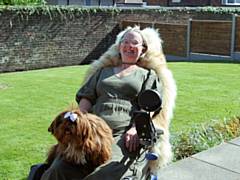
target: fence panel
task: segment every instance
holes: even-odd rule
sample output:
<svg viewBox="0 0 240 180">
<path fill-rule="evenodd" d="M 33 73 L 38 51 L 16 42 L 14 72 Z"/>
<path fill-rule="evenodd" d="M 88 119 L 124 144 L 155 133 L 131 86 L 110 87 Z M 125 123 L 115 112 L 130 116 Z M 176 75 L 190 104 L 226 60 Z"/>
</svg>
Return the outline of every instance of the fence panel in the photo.
<svg viewBox="0 0 240 180">
<path fill-rule="evenodd" d="M 161 37 L 163 41 L 163 47 L 164 53 L 170 55 L 181 56 L 186 57 L 187 55 L 187 25 L 173 24 L 164 24 L 156 23 L 154 26 L 155 28 L 159 30 Z"/>
<path fill-rule="evenodd" d="M 236 36 L 235 43 L 236 43 L 235 46 L 235 50 L 236 52 L 240 52 L 240 16 L 237 16 L 236 19 L 236 28 L 235 26 L 236 30 L 235 28 L 236 32 Z"/>
<path fill-rule="evenodd" d="M 221 21 L 203 20 L 205 21 L 199 20 L 193 20 L 191 24 L 191 30 L 190 41 L 191 52 L 200 53 L 211 54 L 222 55 L 226 55 L 230 56 L 231 54 L 231 31 L 232 25 L 231 21 Z"/>
</svg>

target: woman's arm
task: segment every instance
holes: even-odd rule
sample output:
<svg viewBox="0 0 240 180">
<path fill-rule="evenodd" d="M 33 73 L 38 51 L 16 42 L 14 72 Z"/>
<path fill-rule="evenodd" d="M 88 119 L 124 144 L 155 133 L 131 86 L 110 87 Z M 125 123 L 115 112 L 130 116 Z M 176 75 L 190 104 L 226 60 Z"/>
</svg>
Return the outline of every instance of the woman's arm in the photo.
<svg viewBox="0 0 240 180">
<path fill-rule="evenodd" d="M 92 107 L 92 105 L 90 101 L 91 100 L 89 100 L 86 98 L 81 98 L 81 100 L 79 102 L 79 109 L 83 112 L 89 112 Z"/>
</svg>

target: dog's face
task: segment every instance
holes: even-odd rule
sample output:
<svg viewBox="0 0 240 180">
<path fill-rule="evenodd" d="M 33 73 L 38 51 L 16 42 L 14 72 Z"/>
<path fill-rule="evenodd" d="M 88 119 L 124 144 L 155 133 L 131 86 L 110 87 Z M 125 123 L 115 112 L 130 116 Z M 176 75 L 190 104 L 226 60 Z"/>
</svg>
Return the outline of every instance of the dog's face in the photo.
<svg viewBox="0 0 240 180">
<path fill-rule="evenodd" d="M 78 164 L 82 164 L 89 163 L 94 166 L 100 165 L 107 161 L 111 156 L 111 146 L 113 142 L 112 131 L 106 123 L 106 122 L 97 116 L 89 113 L 83 113 L 78 110 L 66 111 L 62 112 L 53 121 L 48 129 L 48 131 L 52 133 L 58 141 L 58 145 L 60 148 L 61 153 L 67 160 Z"/>
<path fill-rule="evenodd" d="M 60 143 L 63 145 L 68 145 L 66 144 L 74 142 L 73 140 L 77 134 L 77 127 L 79 123 L 79 119 L 81 115 L 82 114 L 78 111 L 76 110 L 74 111 L 70 111 L 70 116 L 66 116 L 69 111 L 65 111 L 59 114 L 53 121 L 48 129 L 48 131 L 52 133 L 58 141 Z M 71 115 L 76 117 L 73 121 L 69 118 L 71 118 Z M 77 115 L 74 115 L 75 114 Z"/>
</svg>

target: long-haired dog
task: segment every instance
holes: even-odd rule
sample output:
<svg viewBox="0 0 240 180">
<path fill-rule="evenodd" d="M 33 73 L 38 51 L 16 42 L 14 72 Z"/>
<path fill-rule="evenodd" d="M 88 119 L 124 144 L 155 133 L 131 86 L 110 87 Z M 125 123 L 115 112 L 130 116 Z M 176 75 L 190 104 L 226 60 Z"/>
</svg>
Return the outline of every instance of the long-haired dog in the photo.
<svg viewBox="0 0 240 180">
<path fill-rule="evenodd" d="M 52 146 L 48 154 L 47 163 L 51 164 L 56 157 L 59 156 L 65 161 L 75 165 L 79 165 L 84 169 L 86 174 L 91 173 L 95 168 L 102 164 L 103 164 L 111 158 L 111 146 L 113 142 L 112 131 L 103 119 L 93 114 L 80 112 L 79 108 L 71 111 L 65 111 L 59 114 L 54 120 L 51 124 L 47 131 L 51 132 L 54 135 L 58 142 L 56 145 Z"/>
</svg>

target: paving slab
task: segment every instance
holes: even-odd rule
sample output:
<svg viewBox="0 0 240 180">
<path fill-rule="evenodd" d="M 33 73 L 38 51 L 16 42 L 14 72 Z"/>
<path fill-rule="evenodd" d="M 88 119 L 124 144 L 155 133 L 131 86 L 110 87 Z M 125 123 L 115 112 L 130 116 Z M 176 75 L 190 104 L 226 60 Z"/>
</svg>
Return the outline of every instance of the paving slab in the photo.
<svg viewBox="0 0 240 180">
<path fill-rule="evenodd" d="M 240 138 L 238 138 L 240 137 L 236 138 L 230 141 L 230 143 L 240 146 Z"/>
<path fill-rule="evenodd" d="M 240 177 L 240 146 L 229 143 L 224 143 L 220 145 L 210 149 L 206 151 L 204 151 L 192 156 L 194 158 L 213 165 L 220 167 L 225 169 L 239 174 Z"/>
<path fill-rule="evenodd" d="M 221 168 L 211 164 L 203 162 L 203 161 L 195 159 L 196 158 L 189 158 L 185 159 L 172 164 L 169 166 L 161 170 L 158 177 L 159 180 L 240 180 L 240 174 L 230 171 Z"/>
</svg>

